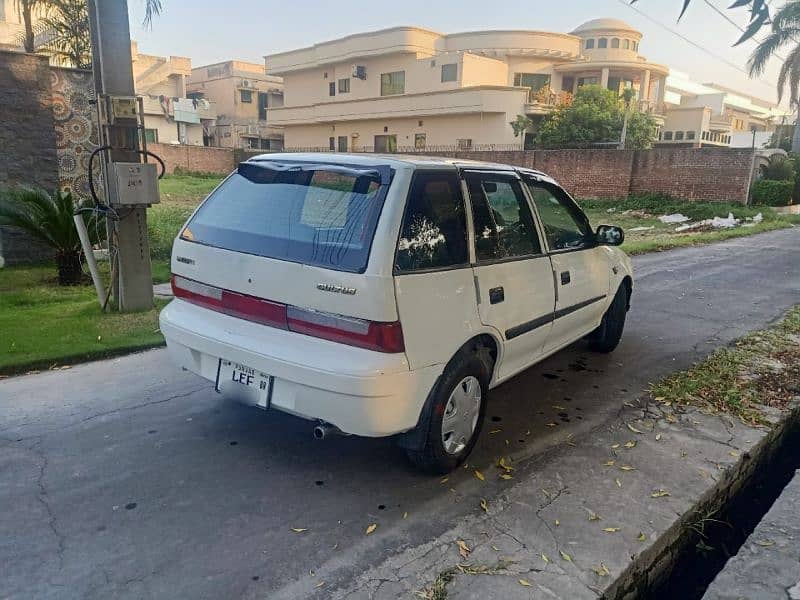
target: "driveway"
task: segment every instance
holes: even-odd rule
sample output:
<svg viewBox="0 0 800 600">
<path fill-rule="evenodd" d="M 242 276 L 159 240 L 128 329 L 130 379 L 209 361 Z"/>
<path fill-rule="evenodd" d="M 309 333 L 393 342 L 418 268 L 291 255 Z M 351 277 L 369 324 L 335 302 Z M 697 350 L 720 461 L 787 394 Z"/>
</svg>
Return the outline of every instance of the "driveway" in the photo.
<svg viewBox="0 0 800 600">
<path fill-rule="evenodd" d="M 662 374 L 684 367 L 749 330 L 764 327 L 800 299 L 800 229 L 789 229 L 713 245 L 636 257 L 636 284 L 626 332 L 619 349 L 611 355 L 593 355 L 579 342 L 493 391 L 482 438 L 468 464 L 444 481 L 415 473 L 391 442 L 343 437 L 313 441 L 310 422 L 225 402 L 204 380 L 176 370 L 162 350 L 2 381 L 0 388 L 0 596 L 7 598 L 266 598 L 324 565 L 331 575 L 318 589 L 319 596 L 403 548 L 432 539 L 513 483 L 487 478 L 483 483 L 473 477 L 473 469 L 488 471 L 501 454 L 530 462 L 559 460 L 560 446 L 599 427 Z M 368 524 L 378 525 L 374 534 L 365 535 Z"/>
</svg>

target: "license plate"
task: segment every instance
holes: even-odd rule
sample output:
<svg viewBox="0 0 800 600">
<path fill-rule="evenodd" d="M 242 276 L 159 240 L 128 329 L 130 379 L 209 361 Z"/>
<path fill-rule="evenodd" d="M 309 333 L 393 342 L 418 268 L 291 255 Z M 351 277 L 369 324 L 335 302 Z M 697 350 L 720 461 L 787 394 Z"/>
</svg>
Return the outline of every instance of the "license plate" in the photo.
<svg viewBox="0 0 800 600">
<path fill-rule="evenodd" d="M 230 361 L 220 359 L 215 389 L 220 393 L 241 402 L 255 405 L 265 408 L 269 408 L 272 386 L 272 377 L 253 368 Z"/>
</svg>

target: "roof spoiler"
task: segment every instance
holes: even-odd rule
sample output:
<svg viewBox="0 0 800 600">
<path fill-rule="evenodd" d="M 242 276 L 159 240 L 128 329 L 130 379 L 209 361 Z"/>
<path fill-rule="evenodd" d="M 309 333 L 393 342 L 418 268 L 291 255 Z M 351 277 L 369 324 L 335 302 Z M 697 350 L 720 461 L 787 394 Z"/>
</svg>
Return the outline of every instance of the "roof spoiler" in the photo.
<svg viewBox="0 0 800 600">
<path fill-rule="evenodd" d="M 259 177 L 253 177 L 255 170 L 266 170 L 276 172 L 300 172 L 323 171 L 356 177 L 374 177 L 380 180 L 381 185 L 389 185 L 391 178 L 391 168 L 387 165 L 379 165 L 367 167 L 335 163 L 323 163 L 295 161 L 251 160 L 239 164 L 237 168 L 238 173 L 251 180 L 257 180 Z"/>
</svg>

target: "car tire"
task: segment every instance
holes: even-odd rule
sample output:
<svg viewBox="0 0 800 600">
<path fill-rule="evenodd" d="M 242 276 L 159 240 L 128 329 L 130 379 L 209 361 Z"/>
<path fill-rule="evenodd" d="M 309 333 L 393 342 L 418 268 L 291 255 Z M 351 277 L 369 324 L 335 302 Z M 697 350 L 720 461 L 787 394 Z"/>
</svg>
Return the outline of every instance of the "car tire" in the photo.
<svg viewBox="0 0 800 600">
<path fill-rule="evenodd" d="M 406 449 L 407 456 L 417 468 L 427 473 L 440 475 L 448 473 L 460 465 L 471 452 L 478 439 L 484 419 L 488 388 L 492 370 L 491 360 L 482 355 L 481 348 L 460 352 L 448 365 L 436 385 L 426 405 L 429 413 L 423 421 L 428 425 L 419 449 Z"/>
<path fill-rule="evenodd" d="M 612 302 L 603 317 L 600 326 L 589 335 L 589 346 L 592 351 L 603 353 L 611 353 L 618 345 L 623 333 L 628 305 L 628 298 L 627 291 L 624 285 L 621 285 L 617 291 Z"/>
</svg>

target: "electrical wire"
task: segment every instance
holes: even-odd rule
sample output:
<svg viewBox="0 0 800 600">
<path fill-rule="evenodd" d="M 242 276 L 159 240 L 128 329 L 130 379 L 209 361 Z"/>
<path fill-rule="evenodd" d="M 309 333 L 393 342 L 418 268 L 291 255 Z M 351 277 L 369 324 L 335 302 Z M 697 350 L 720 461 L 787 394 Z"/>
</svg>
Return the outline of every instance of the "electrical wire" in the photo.
<svg viewBox="0 0 800 600">
<path fill-rule="evenodd" d="M 713 51 L 708 49 L 677 31 L 637 8 L 625 0 L 617 0 L 622 4 L 635 12 L 641 16 L 673 34 L 692 46 L 734 69 L 741 72 L 749 77 L 750 75 L 747 70 L 721 56 Z M 764 83 L 776 87 L 778 83 L 761 78 L 754 78 Z"/>
</svg>

